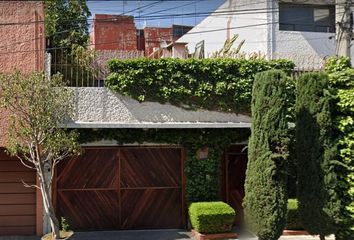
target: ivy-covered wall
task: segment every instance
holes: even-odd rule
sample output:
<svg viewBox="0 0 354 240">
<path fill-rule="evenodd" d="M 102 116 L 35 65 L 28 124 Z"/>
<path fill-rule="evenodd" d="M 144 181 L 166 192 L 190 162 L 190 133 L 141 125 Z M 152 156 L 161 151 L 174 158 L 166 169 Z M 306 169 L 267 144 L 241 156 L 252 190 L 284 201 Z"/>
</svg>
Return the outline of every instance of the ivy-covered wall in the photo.
<svg viewBox="0 0 354 240">
<path fill-rule="evenodd" d="M 342 230 L 340 233 L 336 234 L 336 239 L 342 240 L 348 239 L 354 235 L 354 156 L 354 77 L 354 70 L 351 66 L 350 59 L 346 58 L 332 58 L 327 61 L 326 70 L 329 76 L 331 86 L 335 91 L 337 100 L 336 125 L 337 130 L 339 130 L 338 143 L 339 152 L 341 157 L 336 164 L 336 170 L 339 174 L 338 182 L 339 181 L 337 191 L 340 196 L 341 205 L 346 207 L 342 212 L 340 224 L 343 228 L 349 225 L 353 229 L 346 231 Z"/>
<path fill-rule="evenodd" d="M 144 58 L 129 60 L 112 60 L 108 63 L 110 74 L 104 84 L 110 89 L 114 91 L 141 101 L 152 101 L 171 104 L 188 109 L 203 109 L 250 114 L 251 94 L 255 74 L 270 69 L 279 69 L 290 75 L 294 67 L 292 62 L 285 60 L 268 61 L 259 59 L 165 59 L 153 60 Z M 204 201 L 217 200 L 219 196 L 220 184 L 220 164 L 222 155 L 225 149 L 229 144 L 248 140 L 250 129 L 208 129 L 200 130 L 196 129 L 137 130 L 114 129 L 116 130 L 81 130 L 82 142 L 103 139 L 112 139 L 121 143 L 144 142 L 180 144 L 187 147 L 187 158 L 185 166 L 186 180 L 186 189 L 189 201 Z M 205 147 L 209 149 L 208 159 L 199 160 L 196 155 L 196 150 Z"/>
<path fill-rule="evenodd" d="M 186 185 L 186 189 L 187 197 L 189 202 L 202 201 L 207 201 L 220 200 L 220 193 L 221 165 L 222 155 L 225 149 L 231 144 L 247 140 L 250 134 L 250 129 L 150 129 L 146 130 L 140 129 L 78 129 L 81 143 L 85 143 L 97 141 L 104 139 L 107 140 L 116 140 L 119 144 L 144 143 L 151 143 L 158 144 L 165 143 L 183 145 L 187 151 L 187 158 L 185 163 Z M 198 159 L 196 154 L 197 150 L 205 147 L 209 148 L 208 159 Z"/>
<path fill-rule="evenodd" d="M 108 64 L 111 73 L 105 81 L 106 86 L 112 90 L 124 95 L 129 96 L 140 101 L 155 101 L 164 103 L 168 102 L 175 105 L 193 109 L 194 108 L 202 108 L 212 110 L 218 110 L 227 112 L 246 113 L 250 113 L 251 94 L 254 75 L 259 72 L 271 69 L 279 69 L 289 74 L 293 71 L 294 65 L 292 62 L 285 60 L 276 60 L 268 61 L 260 59 L 244 59 L 239 59 L 160 59 L 156 60 L 146 59 L 120 60 L 111 60 Z"/>
</svg>

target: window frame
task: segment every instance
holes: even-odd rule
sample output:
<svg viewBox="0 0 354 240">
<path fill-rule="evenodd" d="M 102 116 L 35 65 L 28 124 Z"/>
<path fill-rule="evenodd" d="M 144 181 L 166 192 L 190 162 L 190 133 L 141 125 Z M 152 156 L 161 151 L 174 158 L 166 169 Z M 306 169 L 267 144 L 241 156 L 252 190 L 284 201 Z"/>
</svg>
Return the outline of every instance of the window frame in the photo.
<svg viewBox="0 0 354 240">
<path fill-rule="evenodd" d="M 290 31 L 305 32 L 328 33 L 335 33 L 335 5 L 330 4 L 326 5 L 312 4 L 302 4 L 290 3 L 282 2 L 280 3 L 279 4 L 279 31 Z M 283 22 L 281 20 L 282 8 L 286 7 L 287 9 L 292 8 L 302 8 L 311 9 L 312 11 L 312 16 L 308 16 L 313 18 L 312 22 L 308 24 L 293 23 Z M 330 19 L 328 20 L 333 23 L 331 25 L 325 24 L 316 24 L 315 17 L 315 9 L 324 9 L 329 10 L 329 15 Z M 297 29 L 297 27 L 302 27 L 309 27 L 309 30 L 301 29 Z M 327 28 L 327 31 L 316 30 L 316 29 L 320 29 L 318 28 Z M 332 13 L 333 14 L 333 18 L 331 18 Z"/>
</svg>

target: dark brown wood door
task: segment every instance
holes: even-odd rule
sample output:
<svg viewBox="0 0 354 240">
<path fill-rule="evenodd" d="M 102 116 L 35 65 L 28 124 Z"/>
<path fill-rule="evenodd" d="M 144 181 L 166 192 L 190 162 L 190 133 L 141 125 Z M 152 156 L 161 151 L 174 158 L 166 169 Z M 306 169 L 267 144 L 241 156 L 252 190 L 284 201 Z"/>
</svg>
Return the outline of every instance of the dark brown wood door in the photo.
<svg viewBox="0 0 354 240">
<path fill-rule="evenodd" d="M 243 219 L 243 209 L 242 205 L 245 192 L 244 187 L 246 174 L 247 162 L 247 151 L 245 151 L 245 145 L 234 145 L 229 148 L 225 155 L 226 171 L 226 200 L 229 205 L 234 208 L 236 212 L 236 216 L 235 223 L 237 225 L 242 225 Z"/>
<path fill-rule="evenodd" d="M 182 148 L 150 147 L 122 147 L 120 148 L 87 148 L 82 155 L 62 163 L 58 166 L 56 186 L 56 203 L 58 215 L 65 217 L 74 230 L 100 230 L 133 229 L 176 228 L 184 227 L 184 200 L 182 184 L 183 174 Z"/>
<path fill-rule="evenodd" d="M 36 184 L 36 173 L 30 169 L 23 166 L 19 159 L 11 157 L 4 153 L 4 149 L 0 148 L 0 235 L 34 235 L 36 232 L 36 192 L 34 188 L 28 188 L 24 186 L 22 181 L 28 184 Z"/>
</svg>

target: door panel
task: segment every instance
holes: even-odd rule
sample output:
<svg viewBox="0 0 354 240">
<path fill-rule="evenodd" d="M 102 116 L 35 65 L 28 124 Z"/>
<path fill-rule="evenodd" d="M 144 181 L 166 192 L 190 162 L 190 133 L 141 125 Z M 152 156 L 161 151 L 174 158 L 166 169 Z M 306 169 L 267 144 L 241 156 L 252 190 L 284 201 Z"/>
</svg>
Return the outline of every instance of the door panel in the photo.
<svg viewBox="0 0 354 240">
<path fill-rule="evenodd" d="M 5 149 L 0 148 L 0 236 L 5 235 L 34 235 L 36 232 L 36 192 L 35 188 L 29 188 L 24 186 L 23 182 L 30 184 L 36 184 L 36 173 L 34 170 L 27 168 L 21 163 L 19 159 L 10 156 L 6 154 Z"/>
<path fill-rule="evenodd" d="M 126 148 L 121 150 L 121 188 L 138 187 L 166 187 L 173 186 L 177 187 L 181 185 L 181 148 Z"/>
<path fill-rule="evenodd" d="M 122 190 L 122 229 L 143 229 L 166 228 L 179 228 L 183 227 L 182 210 L 180 202 L 182 197 L 180 189 L 135 189 L 133 190 Z"/>
<path fill-rule="evenodd" d="M 65 217 L 74 230 L 111 230 L 124 229 L 179 228 L 184 226 L 184 199 L 182 183 L 183 173 L 182 148 L 156 147 L 117 147 L 115 148 L 90 148 L 84 149 L 83 155 L 61 163 L 57 168 L 56 187 L 56 206 L 59 217 Z"/>
<path fill-rule="evenodd" d="M 58 198 L 59 205 L 58 206 L 58 215 L 64 217 L 68 222 L 71 228 L 75 230 L 115 230 L 119 224 L 119 204 L 118 200 L 119 192 L 113 190 L 107 191 L 103 190 L 99 191 L 95 190 L 81 191 L 59 191 Z"/>
<path fill-rule="evenodd" d="M 79 189 L 102 188 L 115 188 L 118 184 L 119 179 L 118 170 L 119 172 L 118 163 L 118 149 L 84 149 L 84 152 L 79 156 L 69 160 L 65 160 L 58 165 L 57 185 L 58 189 Z"/>
<path fill-rule="evenodd" d="M 245 192 L 244 187 L 246 174 L 247 162 L 247 153 L 244 149 L 246 145 L 236 145 L 231 147 L 230 147 L 229 151 L 225 153 L 226 157 L 226 163 L 227 185 L 226 189 L 227 193 L 227 202 L 230 206 L 234 208 L 236 212 L 236 216 L 235 225 L 241 225 L 243 221 L 243 209 L 242 205 Z"/>
</svg>

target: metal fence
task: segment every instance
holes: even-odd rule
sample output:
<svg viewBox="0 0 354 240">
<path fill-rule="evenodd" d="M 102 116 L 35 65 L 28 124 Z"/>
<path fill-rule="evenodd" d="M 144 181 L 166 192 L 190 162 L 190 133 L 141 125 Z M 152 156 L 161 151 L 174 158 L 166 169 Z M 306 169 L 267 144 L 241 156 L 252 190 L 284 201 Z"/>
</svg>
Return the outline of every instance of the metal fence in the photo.
<svg viewBox="0 0 354 240">
<path fill-rule="evenodd" d="M 93 56 L 90 57 L 70 54 L 66 50 L 59 49 L 53 51 L 49 54 L 47 54 L 46 65 L 46 70 L 47 74 L 52 75 L 58 73 L 62 74 L 63 78 L 68 84 L 68 86 L 77 87 L 100 87 L 104 86 L 104 79 L 108 76 L 109 72 L 107 65 L 107 61 L 114 58 L 121 59 L 130 59 L 144 57 L 144 51 L 122 51 L 110 50 L 96 51 Z M 292 76 L 297 79 L 301 74 L 316 71 L 323 71 L 326 61 L 326 57 L 293 54 L 283 54 L 273 53 L 273 59 L 289 59 L 295 63 L 295 68 Z"/>
<path fill-rule="evenodd" d="M 80 53 L 73 54 L 64 49 L 56 49 L 47 54 L 47 62 L 50 61 L 50 68 L 46 67 L 46 71 L 49 75 L 58 74 L 58 73 L 62 75 L 64 80 L 68 86 L 77 87 L 100 87 L 104 85 L 104 80 L 108 75 L 107 61 L 114 58 L 121 59 L 127 59 L 143 57 L 145 52 L 141 51 L 121 51 L 107 50 L 94 52 L 89 56 L 84 54 L 80 55 Z"/>
<path fill-rule="evenodd" d="M 98 75 L 99 69 L 92 67 L 95 63 L 93 61 L 88 63 L 89 64 L 83 62 L 83 58 L 74 54 L 72 54 L 64 49 L 56 49 L 50 52 L 51 64 L 50 71 L 51 75 L 56 74 L 61 74 L 64 80 L 68 86 L 81 87 L 96 87 L 100 85 L 99 80 L 100 82 Z"/>
</svg>

